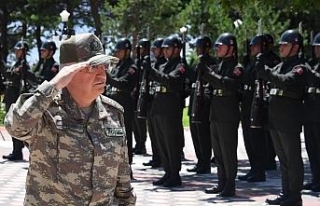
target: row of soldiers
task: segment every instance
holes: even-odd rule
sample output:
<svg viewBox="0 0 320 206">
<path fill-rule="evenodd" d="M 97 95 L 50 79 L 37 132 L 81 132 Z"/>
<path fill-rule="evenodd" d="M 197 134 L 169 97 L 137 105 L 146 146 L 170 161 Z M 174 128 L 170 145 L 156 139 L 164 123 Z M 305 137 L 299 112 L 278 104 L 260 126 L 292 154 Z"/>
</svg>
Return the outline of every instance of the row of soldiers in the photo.
<svg viewBox="0 0 320 206">
<path fill-rule="evenodd" d="M 173 187 L 182 185 L 180 173 L 184 142 L 182 119 L 186 96 L 190 95 L 189 112 L 190 128 L 198 162 L 190 171 L 200 173 L 209 173 L 212 148 L 218 170 L 218 184 L 206 189 L 206 193 L 217 193 L 224 197 L 235 196 L 235 180 L 237 173 L 237 163 L 238 127 L 241 120 L 246 149 L 251 167 L 248 174 L 237 178 L 250 182 L 265 181 L 265 154 L 274 147 L 279 159 L 282 178 L 282 191 L 276 199 L 267 200 L 267 204 L 302 205 L 301 192 L 303 185 L 303 165 L 301 155 L 300 135 L 303 123 L 313 180 L 304 187 L 318 192 L 320 185 L 319 124 L 318 119 L 320 86 L 319 81 L 319 63 L 309 67 L 301 54 L 304 40 L 298 31 L 288 30 L 281 35 L 279 53 L 282 60 L 269 49 L 270 38 L 264 34 L 253 37 L 250 44 L 251 61 L 243 66 L 238 62 L 238 49 L 236 37 L 230 33 L 222 33 L 214 43 L 217 60 L 209 54 L 213 44 L 208 36 L 200 36 L 196 41 L 195 46 L 199 61 L 190 68 L 180 55 L 185 43 L 175 35 L 157 39 L 151 44 L 148 39 L 141 39 L 135 49 L 140 52 L 136 61 L 131 58 L 133 49 L 129 39 L 123 38 L 117 41 L 114 54 L 120 61 L 107 76 L 106 95 L 120 103 L 124 108 L 124 117 L 130 165 L 133 159 L 133 153 L 145 153 L 146 126 L 147 124 L 152 146 L 152 161 L 145 164 L 154 167 L 163 166 L 165 174 L 161 178 L 152 184 Z M 38 84 L 45 80 L 50 80 L 58 71 L 58 67 L 52 56 L 57 48 L 51 44 L 44 44 L 41 50 L 42 59 L 35 70 L 31 70 L 25 58 L 29 46 L 21 40 L 15 47 L 16 64 L 2 73 L 4 77 L 6 111 L 21 93 L 29 90 L 28 85 L 33 83 Z M 255 102 L 257 91 L 256 82 L 262 82 L 259 88 L 267 88 L 262 92 L 263 108 L 266 112 L 263 125 L 258 126 L 251 124 L 254 122 L 252 109 Z M 23 143 L 14 139 L 14 148 L 12 153 L 3 157 L 9 160 L 21 160 Z M 320 60 L 320 35 L 316 35 L 313 43 L 316 57 Z M 146 94 L 147 110 L 143 116 L 139 108 L 142 94 Z M 134 149 L 132 144 L 133 130 L 137 144 Z M 274 156 L 270 154 L 271 165 L 275 166 Z M 51 63 L 45 57 L 51 58 Z M 153 57 L 151 60 L 150 47 Z"/>
<path fill-rule="evenodd" d="M 54 60 L 53 56 L 57 48 L 55 43 L 51 41 L 45 42 L 42 45 L 40 49 L 41 53 L 41 57 L 39 61 L 34 68 L 30 68 L 30 66 L 27 61 L 26 56 L 29 50 L 29 46 L 27 42 L 23 40 L 16 42 L 14 48 L 15 56 L 16 60 L 12 66 L 7 67 L 1 58 L 2 63 L 0 69 L 1 73 L 0 84 L 1 94 L 5 94 L 4 95 L 3 103 L 5 104 L 5 110 L 7 113 L 10 108 L 11 104 L 16 102 L 21 93 L 27 92 L 31 92 L 39 85 L 45 80 L 49 81 L 58 73 L 59 69 L 59 64 Z M 22 150 L 24 146 L 23 142 L 12 137 L 13 149 L 11 153 L 7 155 L 3 155 L 2 159 L 6 159 L 9 161 L 16 161 L 23 160 L 23 155 Z"/>
<path fill-rule="evenodd" d="M 115 56 L 121 60 L 108 76 L 106 94 L 124 106 L 129 154 L 131 164 L 134 150 L 132 146 L 132 128 L 137 127 L 137 150 L 144 148 L 145 136 L 139 139 L 139 133 L 145 133 L 146 120 L 152 146 L 152 161 L 145 164 L 156 167 L 162 164 L 165 174 L 152 184 L 168 187 L 181 186 L 180 174 L 182 151 L 184 145 L 182 121 L 182 113 L 186 96 L 190 94 L 189 112 L 191 133 L 198 161 L 195 168 L 188 170 L 199 173 L 210 173 L 211 147 L 214 153 L 218 174 L 218 184 L 206 189 L 206 193 L 229 197 L 235 195 L 235 180 L 237 173 L 237 163 L 238 127 L 241 120 L 246 149 L 251 167 L 247 174 L 237 178 L 251 182 L 260 182 L 266 180 L 265 170 L 267 160 L 269 168 L 276 169 L 275 156 L 272 151 L 273 147 L 279 159 L 282 179 L 282 190 L 277 198 L 265 200 L 270 205 L 302 205 L 301 192 L 303 188 L 303 165 L 301 154 L 300 134 L 304 125 L 306 144 L 312 172 L 312 181 L 304 186 L 308 190 L 319 191 L 320 186 L 319 121 L 319 63 L 309 66 L 301 54 L 303 50 L 303 38 L 297 30 L 288 30 L 281 35 L 279 45 L 280 59 L 270 48 L 274 40 L 267 35 L 258 35 L 252 38 L 250 46 L 251 61 L 242 66 L 238 61 L 237 40 L 232 33 L 222 33 L 214 43 L 216 58 L 210 56 L 211 40 L 206 36 L 200 36 L 196 41 L 195 46 L 199 61 L 192 67 L 188 67 L 180 54 L 184 44 L 179 37 L 173 35 L 162 39 L 156 39 L 150 47 L 155 61 L 150 60 L 148 48 L 149 40 L 143 39 L 139 43 L 141 54 L 136 62 L 131 58 L 132 45 L 128 39 L 120 39 L 115 46 Z M 145 92 L 148 87 L 147 110 L 145 119 L 137 118 L 136 110 L 139 105 L 139 95 Z M 264 100 L 261 108 L 264 112 L 262 125 L 254 125 L 254 107 L 258 98 Z M 313 42 L 316 59 L 320 59 L 320 34 L 317 34 Z M 186 92 L 186 81 L 190 87 L 190 91 Z M 192 108 L 197 108 L 197 119 Z M 193 100 L 201 96 L 198 102 Z M 261 94 L 259 87 L 264 89 Z"/>
</svg>

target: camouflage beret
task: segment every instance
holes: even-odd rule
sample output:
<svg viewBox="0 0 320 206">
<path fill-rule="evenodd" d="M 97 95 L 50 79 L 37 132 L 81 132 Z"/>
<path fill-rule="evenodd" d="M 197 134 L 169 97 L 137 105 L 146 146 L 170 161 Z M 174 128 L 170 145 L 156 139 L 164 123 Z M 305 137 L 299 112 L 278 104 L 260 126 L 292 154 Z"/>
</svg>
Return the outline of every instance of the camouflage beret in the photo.
<svg viewBox="0 0 320 206">
<path fill-rule="evenodd" d="M 90 66 L 98 65 L 105 63 L 118 63 L 118 58 L 104 54 L 104 50 L 101 42 L 97 36 L 91 33 L 86 33 L 84 34 L 78 34 L 74 35 L 67 39 L 62 42 L 60 48 L 60 64 L 75 63 L 83 62 L 87 61 Z"/>
</svg>

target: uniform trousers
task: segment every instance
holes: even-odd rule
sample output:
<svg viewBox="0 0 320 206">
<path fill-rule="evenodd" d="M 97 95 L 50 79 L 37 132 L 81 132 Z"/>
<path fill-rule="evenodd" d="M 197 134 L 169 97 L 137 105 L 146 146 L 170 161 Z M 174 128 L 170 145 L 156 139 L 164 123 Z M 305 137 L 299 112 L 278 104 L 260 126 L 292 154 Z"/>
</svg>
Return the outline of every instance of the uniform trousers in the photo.
<svg viewBox="0 0 320 206">
<path fill-rule="evenodd" d="M 291 198 L 297 198 L 301 197 L 301 191 L 303 187 L 303 164 L 301 154 L 301 147 L 300 132 L 286 132 L 273 129 L 270 129 L 270 133 L 273 141 L 276 154 L 278 157 L 280 162 L 280 166 L 282 182 L 282 192 L 286 197 Z"/>
<path fill-rule="evenodd" d="M 238 162 L 237 157 L 238 135 L 238 128 L 239 122 L 237 121 L 223 122 L 225 121 L 211 121 L 210 126 L 212 146 L 213 150 L 218 171 L 218 177 L 219 185 L 223 187 L 231 185 L 234 185 L 235 180 L 237 173 L 237 166 Z"/>
</svg>

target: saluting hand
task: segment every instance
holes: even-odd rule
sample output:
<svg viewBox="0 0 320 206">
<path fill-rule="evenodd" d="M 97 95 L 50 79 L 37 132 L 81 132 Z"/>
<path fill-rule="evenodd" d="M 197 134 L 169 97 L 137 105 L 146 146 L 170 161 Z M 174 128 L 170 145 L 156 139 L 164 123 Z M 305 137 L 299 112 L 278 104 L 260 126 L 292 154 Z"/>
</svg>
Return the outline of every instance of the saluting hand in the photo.
<svg viewBox="0 0 320 206">
<path fill-rule="evenodd" d="M 61 89 L 67 86 L 70 82 L 76 73 L 88 66 L 87 62 L 82 62 L 84 63 L 78 63 L 66 66 L 64 66 L 50 82 L 57 88 L 55 89 Z"/>
</svg>

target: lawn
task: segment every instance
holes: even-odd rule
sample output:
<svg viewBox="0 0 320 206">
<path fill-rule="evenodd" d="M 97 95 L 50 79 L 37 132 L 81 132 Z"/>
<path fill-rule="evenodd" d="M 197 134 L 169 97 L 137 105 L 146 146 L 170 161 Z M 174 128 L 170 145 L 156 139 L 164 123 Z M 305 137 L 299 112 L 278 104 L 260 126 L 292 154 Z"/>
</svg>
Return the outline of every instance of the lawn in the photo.
<svg viewBox="0 0 320 206">
<path fill-rule="evenodd" d="M 183 111 L 183 121 L 182 119 L 183 123 L 184 128 L 185 127 L 189 127 L 189 117 L 187 113 L 188 111 L 188 107 L 185 107 Z"/>
</svg>

